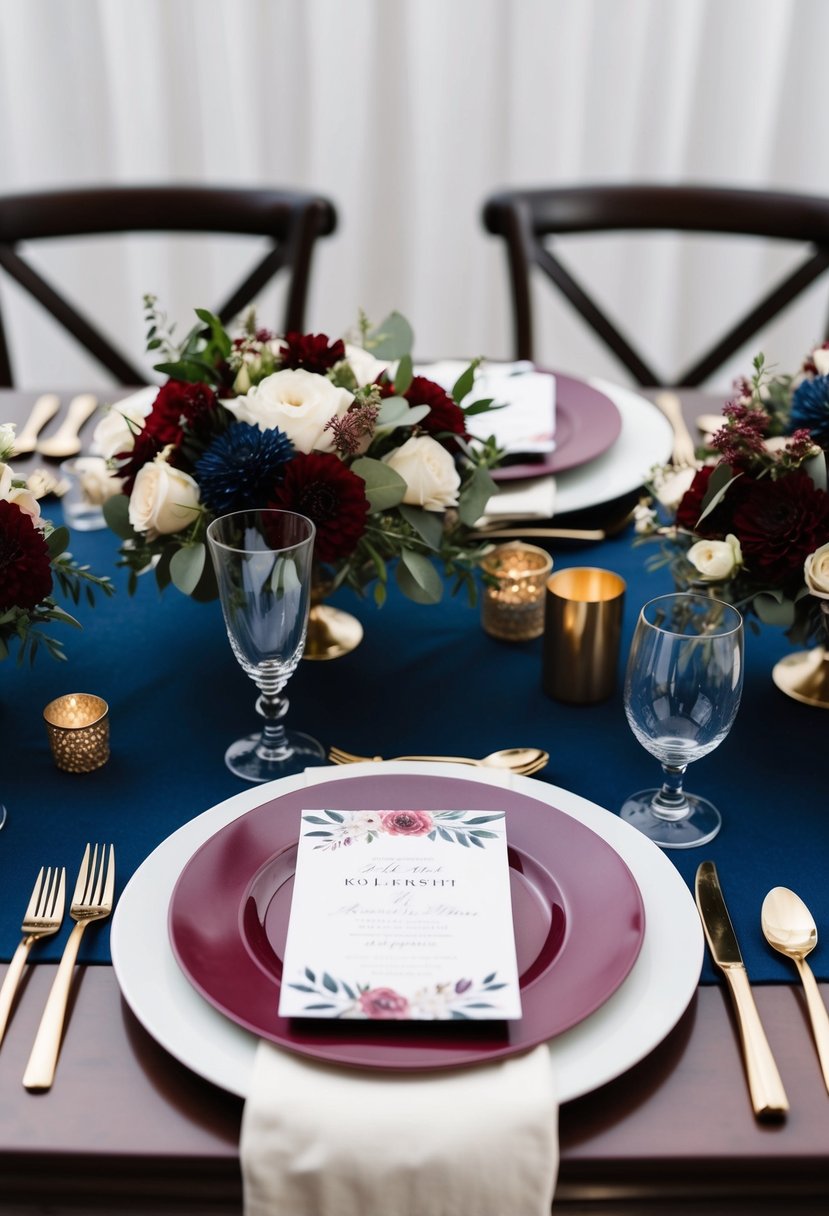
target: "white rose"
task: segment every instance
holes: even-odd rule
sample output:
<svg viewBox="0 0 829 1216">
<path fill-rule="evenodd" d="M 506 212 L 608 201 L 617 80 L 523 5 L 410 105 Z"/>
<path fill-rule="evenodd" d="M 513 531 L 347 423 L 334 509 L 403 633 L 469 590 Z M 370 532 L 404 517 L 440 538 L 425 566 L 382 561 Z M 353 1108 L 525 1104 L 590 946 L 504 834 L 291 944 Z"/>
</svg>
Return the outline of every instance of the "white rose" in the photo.
<svg viewBox="0 0 829 1216">
<path fill-rule="evenodd" d="M 8 464 L 0 463 L 0 499 L 13 503 L 25 514 L 30 516 L 37 524 L 40 520 L 41 512 L 37 499 L 27 486 L 13 486 L 14 472 Z"/>
<path fill-rule="evenodd" d="M 87 456 L 74 459 L 72 470 L 78 478 L 83 496 L 87 503 L 97 506 L 101 505 L 120 491 L 122 486 L 122 479 L 111 474 L 106 461 L 102 456 Z"/>
<path fill-rule="evenodd" d="M 688 550 L 687 557 L 704 578 L 714 580 L 729 578 L 743 561 L 740 542 L 734 534 L 727 534 L 725 541 L 703 540 L 696 543 Z"/>
<path fill-rule="evenodd" d="M 379 360 L 368 351 L 356 345 L 346 344 L 345 348 L 346 358 L 355 376 L 358 386 L 362 387 L 374 383 L 379 375 L 390 366 L 388 361 Z"/>
<path fill-rule="evenodd" d="M 829 349 L 823 347 L 819 347 L 812 352 L 812 360 L 819 376 L 829 375 Z"/>
<path fill-rule="evenodd" d="M 407 487 L 403 500 L 406 504 L 419 506 L 429 510 L 441 510 L 457 504 L 460 478 L 452 456 L 435 440 L 428 436 L 411 438 L 382 459 L 405 480 Z"/>
<path fill-rule="evenodd" d="M 804 573 L 806 584 L 811 594 L 823 599 L 829 599 L 829 542 L 820 547 L 806 558 L 804 565 Z"/>
<path fill-rule="evenodd" d="M 330 418 L 344 415 L 355 398 L 350 392 L 336 386 L 324 376 L 300 369 L 275 372 L 250 389 L 246 395 L 224 403 L 227 409 L 239 419 L 265 430 L 277 427 L 287 435 L 298 451 L 308 454 L 313 450 L 330 451 L 333 445 L 333 435 L 324 429 Z"/>
<path fill-rule="evenodd" d="M 10 466 L 4 463 L 0 463 L 0 500 L 5 500 L 9 498 L 12 488 L 13 472 Z"/>
<path fill-rule="evenodd" d="M 676 470 L 661 471 L 657 476 L 654 482 L 654 493 L 661 504 L 670 510 L 676 509 L 692 483 L 698 469 L 692 466 Z"/>
<path fill-rule="evenodd" d="M 144 421 L 152 408 L 159 391 L 157 386 L 148 386 L 109 407 L 95 427 L 92 438 L 91 450 L 105 459 L 110 459 L 121 452 L 132 451 L 135 432 L 143 428 Z"/>
<path fill-rule="evenodd" d="M 13 454 L 15 443 L 15 423 L 4 423 L 0 425 L 0 461 L 5 461 Z"/>
<path fill-rule="evenodd" d="M 146 534 L 151 541 L 160 535 L 178 532 L 192 522 L 198 510 L 199 487 L 190 475 L 169 465 L 165 459 L 166 450 L 149 463 L 144 465 L 137 474 L 129 503 L 129 522 L 136 531 Z"/>
</svg>

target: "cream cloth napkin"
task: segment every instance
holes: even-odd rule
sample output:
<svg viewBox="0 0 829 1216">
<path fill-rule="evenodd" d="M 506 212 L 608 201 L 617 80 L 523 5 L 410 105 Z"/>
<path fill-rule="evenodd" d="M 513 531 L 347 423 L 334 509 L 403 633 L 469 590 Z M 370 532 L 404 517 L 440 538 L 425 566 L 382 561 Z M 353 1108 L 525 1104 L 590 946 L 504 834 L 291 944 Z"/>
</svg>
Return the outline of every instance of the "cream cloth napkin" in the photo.
<svg viewBox="0 0 829 1216">
<path fill-rule="evenodd" d="M 246 1216 L 549 1216 L 558 1169 L 557 1103 L 550 1052 L 545 1045 L 506 1060 L 445 1073 L 404 1074 L 350 1070 L 307 1060 L 260 1040 L 243 1120 L 240 1146 Z"/>
</svg>

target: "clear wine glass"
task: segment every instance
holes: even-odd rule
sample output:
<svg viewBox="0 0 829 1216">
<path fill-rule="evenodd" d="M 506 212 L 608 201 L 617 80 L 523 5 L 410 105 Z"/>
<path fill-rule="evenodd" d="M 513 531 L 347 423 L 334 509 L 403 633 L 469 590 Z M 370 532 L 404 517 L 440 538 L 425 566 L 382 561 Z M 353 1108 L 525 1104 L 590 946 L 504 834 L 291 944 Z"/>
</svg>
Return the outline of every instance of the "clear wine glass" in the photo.
<svg viewBox="0 0 829 1216">
<path fill-rule="evenodd" d="M 308 766 L 325 762 L 325 751 L 319 742 L 307 735 L 286 729 L 283 723 L 289 703 L 280 693 L 300 661 L 305 644 L 310 598 L 311 572 L 315 527 L 308 518 L 292 512 L 270 509 L 235 512 L 218 518 L 208 525 L 207 538 L 216 574 L 227 633 L 235 658 L 260 691 L 255 708 L 264 720 L 263 730 L 233 742 L 224 756 L 228 769 L 250 782 L 263 782 L 299 772 Z"/>
<path fill-rule="evenodd" d="M 638 742 L 659 760 L 663 768 L 663 785 L 628 797 L 620 815 L 662 848 L 690 848 L 709 842 L 721 828 L 721 815 L 712 802 L 683 790 L 686 766 L 716 748 L 729 732 L 739 707 L 743 676 L 743 618 L 732 605 L 701 595 L 679 593 L 657 597 L 642 608 L 633 638 L 626 673 L 624 701 L 628 722 Z"/>
</svg>

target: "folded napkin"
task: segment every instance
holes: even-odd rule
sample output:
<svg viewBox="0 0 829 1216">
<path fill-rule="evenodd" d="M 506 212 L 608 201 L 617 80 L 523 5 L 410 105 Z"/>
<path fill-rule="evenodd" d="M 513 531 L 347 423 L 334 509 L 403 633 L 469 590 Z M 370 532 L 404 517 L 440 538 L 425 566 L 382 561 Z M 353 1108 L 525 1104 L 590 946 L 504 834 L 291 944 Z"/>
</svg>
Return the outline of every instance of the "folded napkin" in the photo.
<svg viewBox="0 0 829 1216">
<path fill-rule="evenodd" d="M 557 1105 L 550 1052 L 545 1045 L 509 1059 L 455 1071 L 407 1074 L 350 1070 L 308 1060 L 261 1041 L 257 1050 L 253 1080 L 243 1116 L 241 1150 L 246 1216 L 549 1216 L 558 1169 Z"/>
<path fill-rule="evenodd" d="M 497 442 L 509 455 L 542 455 L 554 450 L 556 387 L 554 375 L 536 371 L 530 362 L 486 364 L 476 370 L 473 399 L 491 398 L 503 408 L 479 415 L 472 415 L 466 423 L 470 433 L 482 439 L 494 435 Z M 417 368 L 418 373 L 430 378 L 449 392 L 468 364 L 453 359 Z"/>
<path fill-rule="evenodd" d="M 492 495 L 487 503 L 486 513 L 478 522 L 479 528 L 494 522 L 503 523 L 508 519 L 523 520 L 531 519 L 548 520 L 554 516 L 556 492 L 555 478 L 552 475 L 530 479 L 523 479 L 499 483 L 498 492 Z"/>
</svg>

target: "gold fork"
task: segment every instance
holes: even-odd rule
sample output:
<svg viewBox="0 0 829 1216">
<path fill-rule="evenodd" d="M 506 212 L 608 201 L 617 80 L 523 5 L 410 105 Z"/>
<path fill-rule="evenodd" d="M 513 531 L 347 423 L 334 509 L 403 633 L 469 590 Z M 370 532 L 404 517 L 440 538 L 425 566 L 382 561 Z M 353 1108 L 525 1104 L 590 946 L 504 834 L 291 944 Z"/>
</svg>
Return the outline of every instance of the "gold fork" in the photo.
<svg viewBox="0 0 829 1216">
<path fill-rule="evenodd" d="M 65 903 L 65 868 L 40 868 L 20 929 L 24 936 L 17 948 L 9 965 L 0 993 L 0 1044 L 2 1042 L 14 999 L 30 949 L 37 940 L 57 932 L 62 922 Z"/>
<path fill-rule="evenodd" d="M 114 893 L 115 867 L 113 846 L 109 845 L 108 860 L 106 846 L 94 846 L 90 855 L 91 846 L 87 844 L 83 857 L 70 907 L 70 915 L 76 923 L 67 942 L 47 1000 L 23 1079 L 23 1085 L 28 1089 L 49 1089 L 53 1082 L 59 1051 L 68 998 L 78 951 L 84 930 L 90 922 L 106 918 L 112 910 Z"/>
<path fill-rule="evenodd" d="M 523 763 L 502 764 L 490 763 L 489 758 L 477 759 L 455 756 L 421 755 L 407 755 L 390 758 L 399 761 L 427 761 L 462 764 L 497 769 L 501 771 L 511 771 L 519 775 L 530 776 L 544 768 L 549 761 L 549 753 L 536 749 L 532 758 Z M 381 762 L 384 758 L 380 756 L 364 756 L 353 754 L 336 747 L 330 747 L 327 758 L 334 764 L 341 765 L 366 762 Z"/>
</svg>

